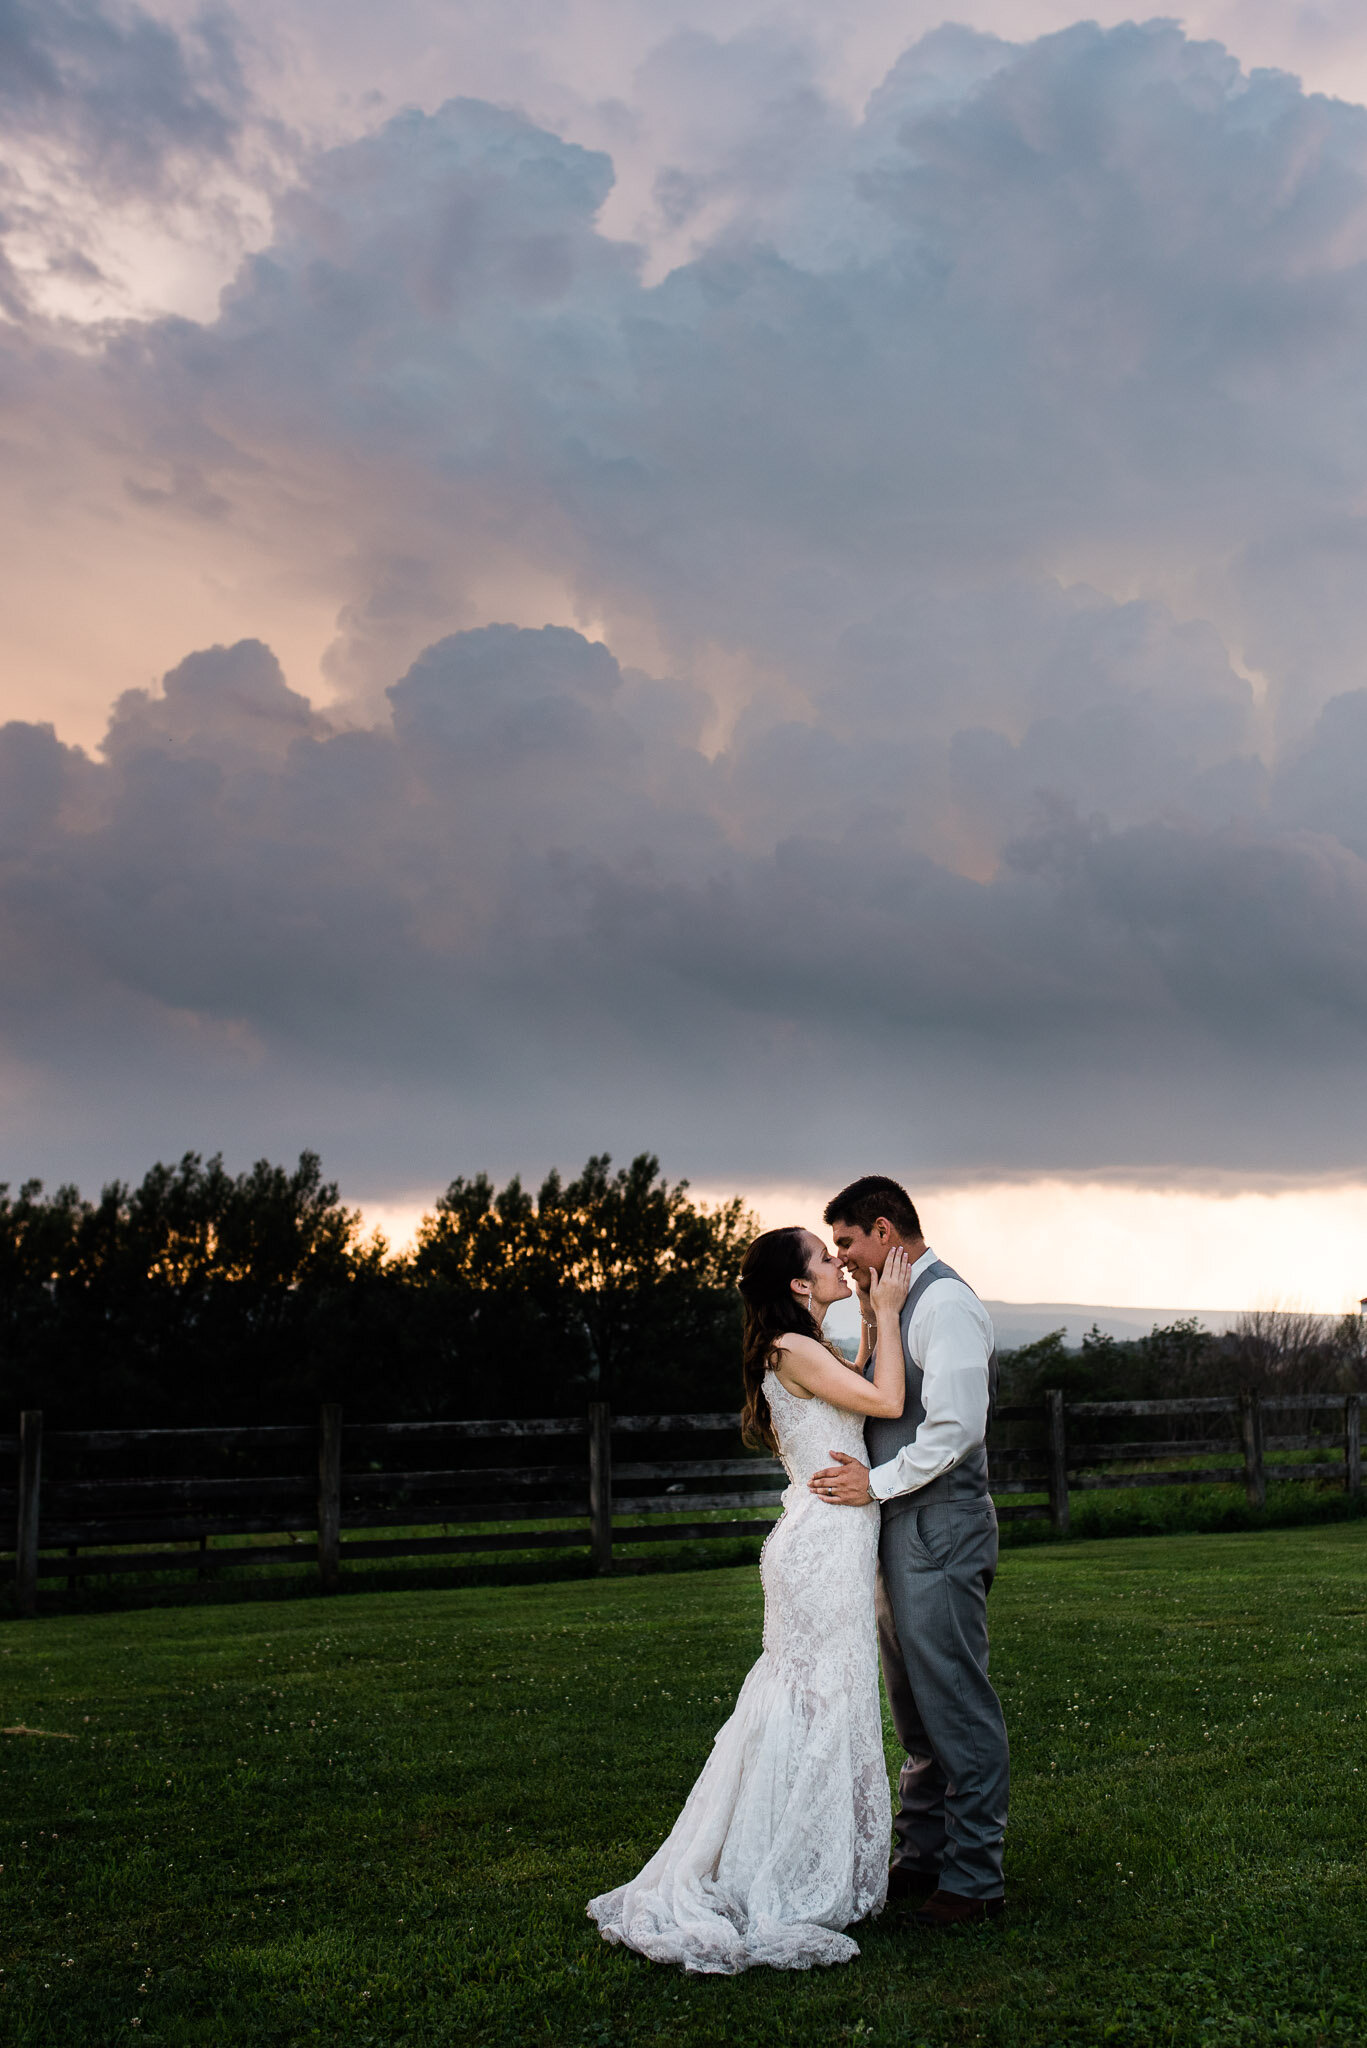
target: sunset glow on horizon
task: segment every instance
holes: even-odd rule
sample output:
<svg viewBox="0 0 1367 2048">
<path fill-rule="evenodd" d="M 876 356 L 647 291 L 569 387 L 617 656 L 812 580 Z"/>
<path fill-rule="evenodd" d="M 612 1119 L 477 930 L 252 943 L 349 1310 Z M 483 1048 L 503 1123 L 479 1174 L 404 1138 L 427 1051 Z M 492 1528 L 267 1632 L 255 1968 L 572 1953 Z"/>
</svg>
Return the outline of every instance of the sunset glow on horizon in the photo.
<svg viewBox="0 0 1367 2048">
<path fill-rule="evenodd" d="M 1220 1193 L 1045 1179 L 1031 1182 L 914 1188 L 928 1242 L 987 1299 L 1023 1304 L 1054 1303 L 1188 1311 L 1304 1311 L 1328 1315 L 1355 1313 L 1367 1289 L 1367 1186 L 1362 1183 Z M 794 1222 L 830 1240 L 821 1214 L 832 1190 L 795 1185 L 732 1190 L 692 1188 L 693 1198 L 712 1206 L 740 1193 L 767 1229 Z M 395 1253 L 411 1250 L 421 1218 L 433 1208 L 439 1188 L 427 1196 L 360 1203 L 366 1229 L 380 1229 Z"/>
</svg>

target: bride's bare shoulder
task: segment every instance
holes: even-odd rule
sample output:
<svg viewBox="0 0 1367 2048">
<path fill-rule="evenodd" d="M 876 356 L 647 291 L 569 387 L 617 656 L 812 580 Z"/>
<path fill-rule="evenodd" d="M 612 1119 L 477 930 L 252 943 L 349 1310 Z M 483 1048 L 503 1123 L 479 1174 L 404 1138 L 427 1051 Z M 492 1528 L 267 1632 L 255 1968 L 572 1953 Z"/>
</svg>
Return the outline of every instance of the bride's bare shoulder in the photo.
<svg viewBox="0 0 1367 2048">
<path fill-rule="evenodd" d="M 786 1391 L 800 1399 L 814 1399 L 813 1391 L 801 1382 L 802 1368 L 818 1364 L 827 1357 L 824 1347 L 814 1339 L 800 1333 L 786 1332 L 776 1339 L 770 1362 L 770 1368 Z"/>
<path fill-rule="evenodd" d="M 774 1339 L 774 1352 L 781 1356 L 818 1361 L 828 1356 L 824 1345 L 804 1334 L 796 1332 L 784 1332 Z"/>
</svg>

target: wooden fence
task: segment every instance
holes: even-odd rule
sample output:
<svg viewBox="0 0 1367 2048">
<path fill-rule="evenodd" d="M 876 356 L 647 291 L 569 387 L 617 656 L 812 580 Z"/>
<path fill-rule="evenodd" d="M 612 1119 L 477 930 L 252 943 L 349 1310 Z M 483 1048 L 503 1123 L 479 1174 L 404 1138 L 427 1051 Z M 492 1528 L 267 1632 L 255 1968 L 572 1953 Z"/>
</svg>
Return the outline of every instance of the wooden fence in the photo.
<svg viewBox="0 0 1367 2048">
<path fill-rule="evenodd" d="M 300 1561 L 313 1535 L 322 1590 L 336 1590 L 343 1561 L 577 1546 L 589 1549 L 596 1571 L 609 1572 L 617 1549 L 635 1544 L 732 1537 L 771 1527 L 785 1478 L 779 1461 L 742 1452 L 735 1414 L 612 1415 L 603 1403 L 579 1417 L 346 1425 L 339 1406 L 323 1406 L 317 1427 L 50 1432 L 44 1449 L 42 1411 L 25 1411 L 17 1436 L 0 1437 L 0 1460 L 14 1459 L 12 1485 L 0 1485 L 0 1517 L 15 1528 L 14 1565 L 18 1611 L 34 1614 L 39 1580 L 65 1578 L 71 1590 L 90 1575 L 194 1570 L 201 1578 L 226 1568 Z M 1251 1504 L 1262 1506 L 1268 1480 L 1338 1480 L 1351 1495 L 1362 1492 L 1360 1395 L 1069 1403 L 1053 1389 L 1041 1405 L 999 1407 L 989 1442 L 993 1491 L 1001 1518 L 1046 1518 L 1067 1531 L 1070 1491 L 1216 1483 L 1243 1484 Z M 1268 1464 L 1268 1452 L 1333 1450 L 1335 1459 L 1290 1465 Z M 1120 1438 L 1114 1431 L 1137 1422 L 1167 1423 L 1167 1435 Z M 534 1443 L 547 1462 L 509 1465 L 505 1453 Z M 213 1538 L 282 1536 L 280 1543 L 210 1544 Z M 1269 1434 L 1279 1418 L 1305 1424 L 1291 1433 Z M 1006 1504 L 1011 1495 L 1045 1495 L 1048 1502 Z M 1192 1466 L 1190 1460 L 1222 1455 L 1233 1462 Z M 352 1533 L 385 1528 L 410 1532 L 381 1537 Z M 1326 1413 L 1334 1418 L 1328 1431 L 1311 1426 Z M 513 1527 L 556 1521 L 573 1527 Z"/>
</svg>

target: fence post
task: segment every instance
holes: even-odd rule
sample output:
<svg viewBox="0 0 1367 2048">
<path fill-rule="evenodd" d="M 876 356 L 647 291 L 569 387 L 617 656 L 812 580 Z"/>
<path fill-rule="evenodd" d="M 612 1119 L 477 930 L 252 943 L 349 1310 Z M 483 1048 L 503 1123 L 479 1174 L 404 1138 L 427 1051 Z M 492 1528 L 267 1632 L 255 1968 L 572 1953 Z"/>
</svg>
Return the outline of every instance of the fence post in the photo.
<svg viewBox="0 0 1367 2048">
<path fill-rule="evenodd" d="M 320 1409 L 318 1520 L 318 1560 L 323 1592 L 330 1593 L 338 1590 L 340 1566 L 341 1446 L 342 1410 L 339 1404 L 325 1403 Z"/>
<path fill-rule="evenodd" d="M 611 1432 L 609 1404 L 593 1401 L 588 1408 L 589 1501 L 592 1555 L 596 1572 L 601 1575 L 611 1573 L 612 1567 Z"/>
<path fill-rule="evenodd" d="M 1361 1394 L 1354 1393 L 1347 1396 L 1345 1402 L 1345 1489 L 1350 1496 L 1359 1496 L 1362 1491 L 1361 1419 Z"/>
<path fill-rule="evenodd" d="M 17 1527 L 16 1536 L 16 1598 L 19 1615 L 30 1618 L 36 1614 L 43 1411 L 29 1410 L 20 1414 Z"/>
<path fill-rule="evenodd" d="M 1048 1462 L 1050 1514 L 1053 1527 L 1057 1533 L 1066 1533 L 1069 1527 L 1070 1514 L 1067 1475 L 1066 1431 L 1063 1389 L 1052 1388 L 1045 1391 L 1048 1425 Z"/>
<path fill-rule="evenodd" d="M 1261 1405 L 1258 1393 L 1247 1390 L 1240 1394 L 1239 1423 L 1244 1456 L 1247 1500 L 1252 1507 L 1264 1508 L 1266 1500 L 1266 1486 L 1263 1463 L 1263 1438 Z"/>
</svg>

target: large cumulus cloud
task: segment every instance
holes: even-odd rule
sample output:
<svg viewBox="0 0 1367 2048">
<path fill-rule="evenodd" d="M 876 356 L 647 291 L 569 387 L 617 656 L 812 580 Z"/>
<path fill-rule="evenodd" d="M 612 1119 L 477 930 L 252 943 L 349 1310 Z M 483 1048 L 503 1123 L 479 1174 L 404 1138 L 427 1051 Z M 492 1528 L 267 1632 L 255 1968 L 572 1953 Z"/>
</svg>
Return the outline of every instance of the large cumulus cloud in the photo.
<svg viewBox="0 0 1367 2048">
<path fill-rule="evenodd" d="M 137 1116 L 229 1101 L 255 1135 L 322 1111 L 344 1133 L 359 1116 L 371 1172 L 433 1171 L 459 1142 L 527 1149 L 649 1128 L 699 1165 L 777 1172 L 815 1168 L 814 1148 L 891 1145 L 926 1170 L 1009 1165 L 1346 1165 L 1363 1139 L 1360 1068 L 1367 1044 L 1367 858 L 1324 828 L 1367 726 L 1367 691 L 1330 702 L 1303 751 L 1255 779 L 1235 760 L 1246 812 L 1202 804 L 1116 824 L 1048 787 L 981 877 L 926 850 L 923 821 L 892 793 L 914 779 L 915 733 L 856 697 L 843 705 L 850 724 L 771 725 L 709 758 L 698 746 L 708 710 L 690 686 L 624 673 L 606 648 L 566 629 L 493 626 L 436 642 L 390 690 L 390 721 L 372 730 L 338 730 L 292 691 L 259 642 L 205 652 L 117 707 L 99 762 L 27 724 L 0 730 L 1 907 L 12 976 L 2 1013 L 10 1051 L 38 1070 L 54 1056 L 85 1111 L 122 1074 Z M 1110 676 L 1078 717 L 1109 717 Z M 1217 731 L 1225 711 L 1218 670 L 1205 707 Z"/>
<path fill-rule="evenodd" d="M 1104 32 L 1083 26 L 1019 50 L 947 29 L 907 53 L 838 150 L 827 136 L 779 189 L 752 193 L 705 254 L 646 289 L 628 248 L 597 232 L 611 164 L 487 106 L 455 102 L 326 155 L 281 210 L 274 245 L 245 268 L 211 329 L 176 322 L 145 330 L 106 369 L 140 448 L 194 454 L 236 524 L 277 523 L 308 491 L 344 502 L 352 588 L 335 671 L 375 693 L 430 635 L 434 614 L 476 624 L 483 590 L 518 571 L 557 580 L 591 616 L 646 625 L 670 668 L 719 641 L 807 686 L 846 662 L 850 630 L 910 631 L 918 598 L 1041 575 L 1163 597 L 1182 614 L 1210 619 L 1249 669 L 1295 685 L 1295 716 L 1356 681 L 1363 435 L 1359 366 L 1367 299 L 1367 113 L 1307 96 L 1280 74 L 1243 74 L 1227 53 L 1163 25 Z M 329 505 L 308 502 L 312 524 L 329 530 Z"/>
<path fill-rule="evenodd" d="M 211 321 L 126 324 L 98 349 L 15 356 L 9 391 L 98 448 L 125 526 L 170 519 L 337 601 L 326 703 L 254 639 L 197 653 L 118 704 L 98 755 L 26 723 L 0 733 L 0 899 L 13 969 L 2 1015 L 12 1062 L 44 1113 L 183 1117 L 187 1102 L 352 1151 L 385 1178 L 439 1171 L 462 1143 L 504 1160 L 649 1137 L 696 1171 L 805 1172 L 885 1146 L 923 1167 L 1347 1168 L 1361 1158 L 1367 976 L 1363 499 L 1367 470 L 1367 117 L 1161 25 L 1073 29 L 1025 47 L 944 29 L 904 54 L 859 121 L 808 101 L 795 71 L 744 149 L 735 116 L 707 179 L 664 182 L 658 204 L 714 224 L 703 252 L 660 279 L 601 225 L 611 162 L 481 101 L 410 113 L 314 162 Z M 756 59 L 695 38 L 659 61 L 706 77 Z"/>
</svg>

